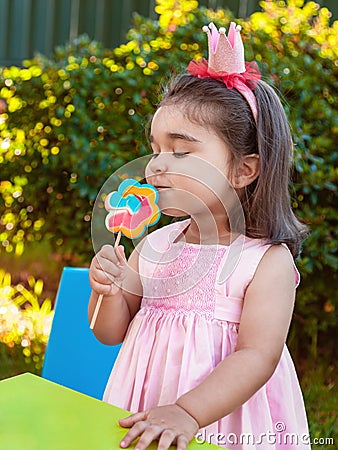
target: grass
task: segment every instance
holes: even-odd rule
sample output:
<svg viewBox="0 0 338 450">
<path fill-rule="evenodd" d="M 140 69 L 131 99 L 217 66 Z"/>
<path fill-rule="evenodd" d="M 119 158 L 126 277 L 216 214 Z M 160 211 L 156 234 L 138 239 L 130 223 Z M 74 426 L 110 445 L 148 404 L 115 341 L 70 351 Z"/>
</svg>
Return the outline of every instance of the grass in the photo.
<svg viewBox="0 0 338 450">
<path fill-rule="evenodd" d="M 335 380 L 336 376 L 334 366 L 322 361 L 314 365 L 308 363 L 301 382 L 305 403 L 308 415 L 311 440 L 320 439 L 316 442 L 322 442 L 322 438 L 333 438 L 333 445 L 325 444 L 312 445 L 312 448 L 319 448 L 322 450 L 332 450 L 337 447 L 337 439 L 335 443 L 338 429 L 337 416 L 337 405 L 336 384 Z"/>
<path fill-rule="evenodd" d="M 33 373 L 39 375 L 41 374 L 41 369 L 36 368 L 34 361 L 28 361 L 24 356 L 22 352 L 22 348 L 18 346 L 11 348 L 4 344 L 0 342 L 0 380 L 6 378 L 17 375 L 21 373 L 28 372 Z"/>
</svg>

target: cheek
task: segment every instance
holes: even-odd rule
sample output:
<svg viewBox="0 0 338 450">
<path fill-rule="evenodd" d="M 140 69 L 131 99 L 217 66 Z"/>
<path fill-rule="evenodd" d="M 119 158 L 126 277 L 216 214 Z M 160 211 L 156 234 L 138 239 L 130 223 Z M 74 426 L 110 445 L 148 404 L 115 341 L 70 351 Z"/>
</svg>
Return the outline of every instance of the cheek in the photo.
<svg viewBox="0 0 338 450">
<path fill-rule="evenodd" d="M 222 200 L 224 196 L 231 186 L 226 176 L 220 171 L 207 168 L 206 166 L 204 171 L 199 170 L 194 172 L 190 171 L 189 175 L 186 179 L 184 183 L 182 181 L 180 186 L 184 187 L 187 192 L 191 192 L 205 202 L 218 200 Z"/>
<path fill-rule="evenodd" d="M 224 172 L 209 164 L 187 164 L 183 171 L 183 166 L 181 167 L 182 171 L 181 174 L 177 172 L 170 174 L 171 184 L 183 192 L 176 192 L 180 197 L 189 200 L 195 205 L 195 198 L 207 205 L 210 204 L 215 204 L 215 202 L 226 202 L 229 191 L 233 187 Z"/>
</svg>

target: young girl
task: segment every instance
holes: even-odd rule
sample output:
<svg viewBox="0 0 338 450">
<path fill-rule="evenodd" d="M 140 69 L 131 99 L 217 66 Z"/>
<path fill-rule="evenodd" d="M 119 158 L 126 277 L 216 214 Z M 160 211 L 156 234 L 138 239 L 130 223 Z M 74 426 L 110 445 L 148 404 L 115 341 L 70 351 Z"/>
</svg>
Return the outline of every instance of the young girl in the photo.
<svg viewBox="0 0 338 450">
<path fill-rule="evenodd" d="M 105 401 L 136 413 L 119 421 L 123 427 L 130 428 L 120 444 L 125 449 L 139 436 L 136 449 L 145 450 L 154 439 L 159 441 L 157 449 L 165 450 L 174 444 L 181 450 L 196 436 L 197 442 L 210 442 L 229 449 L 310 449 L 306 415 L 296 373 L 285 343 L 292 314 L 299 275 L 292 258 L 298 255 L 305 230 L 291 211 L 288 189 L 292 144 L 289 128 L 281 103 L 272 89 L 260 79 L 255 67 L 245 66 L 239 29 L 232 23 L 228 37 L 212 25 L 209 34 L 209 61 L 193 62 L 188 66 L 189 73 L 177 77 L 171 81 L 152 120 L 150 139 L 153 155 L 146 169 L 147 182 L 158 188 L 162 213 L 176 217 L 190 216 L 151 233 L 137 246 L 127 262 L 122 247 L 104 246 L 92 261 L 90 272 L 92 291 L 89 307 L 90 319 L 100 293 L 104 296 L 94 331 L 98 339 L 107 344 L 124 343 L 111 374 L 104 396 Z"/>
</svg>

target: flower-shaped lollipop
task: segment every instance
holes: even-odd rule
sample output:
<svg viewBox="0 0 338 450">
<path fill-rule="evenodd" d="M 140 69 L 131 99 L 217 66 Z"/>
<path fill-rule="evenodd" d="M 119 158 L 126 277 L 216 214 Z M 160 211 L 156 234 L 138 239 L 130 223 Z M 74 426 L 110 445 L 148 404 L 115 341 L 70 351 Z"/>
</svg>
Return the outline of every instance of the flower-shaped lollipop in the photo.
<svg viewBox="0 0 338 450">
<path fill-rule="evenodd" d="M 160 218 L 161 213 L 158 207 L 158 192 L 154 186 L 147 184 L 142 184 L 132 179 L 126 179 L 120 185 L 117 190 L 107 195 L 105 202 L 105 207 L 108 212 L 105 223 L 108 230 L 114 233 L 120 232 L 127 237 L 132 239 L 137 238 L 143 235 L 147 227 L 157 223 Z"/>
<path fill-rule="evenodd" d="M 119 185 L 118 190 L 108 194 L 105 200 L 105 208 L 108 212 L 105 222 L 106 228 L 113 233 L 118 232 L 114 247 L 118 245 L 122 234 L 129 238 L 134 239 L 142 236 L 148 227 L 155 224 L 159 221 L 161 214 L 158 204 L 159 195 L 157 190 L 154 186 L 147 184 L 142 184 L 132 179 L 126 179 Z M 100 293 L 90 325 L 91 330 L 94 328 L 98 313 L 104 296 Z"/>
</svg>

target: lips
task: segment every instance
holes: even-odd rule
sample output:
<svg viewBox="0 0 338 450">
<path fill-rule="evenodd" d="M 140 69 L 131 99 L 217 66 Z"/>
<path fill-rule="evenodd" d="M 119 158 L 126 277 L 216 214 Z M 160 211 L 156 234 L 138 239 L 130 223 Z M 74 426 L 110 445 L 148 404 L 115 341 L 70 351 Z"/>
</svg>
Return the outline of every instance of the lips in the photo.
<svg viewBox="0 0 338 450">
<path fill-rule="evenodd" d="M 149 176 L 151 177 L 147 178 L 147 182 L 153 186 L 158 190 L 167 189 L 171 188 L 169 180 L 166 180 L 165 178 L 154 176 Z"/>
<path fill-rule="evenodd" d="M 157 185 L 153 184 L 154 187 L 159 191 L 163 190 L 164 189 L 168 189 L 171 187 L 169 186 L 161 185 Z"/>
</svg>

